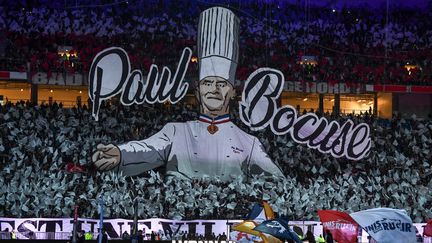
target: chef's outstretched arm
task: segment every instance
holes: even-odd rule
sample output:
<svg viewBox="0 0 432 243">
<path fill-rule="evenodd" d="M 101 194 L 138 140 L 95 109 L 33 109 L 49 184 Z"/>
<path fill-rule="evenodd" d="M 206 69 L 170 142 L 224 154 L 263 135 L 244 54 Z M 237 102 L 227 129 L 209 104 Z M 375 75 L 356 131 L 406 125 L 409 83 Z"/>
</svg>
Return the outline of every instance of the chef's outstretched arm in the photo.
<svg viewBox="0 0 432 243">
<path fill-rule="evenodd" d="M 107 145 L 99 144 L 95 152 L 92 157 L 92 160 L 95 166 L 100 170 L 110 170 L 114 168 L 118 168 L 118 170 L 123 171 L 123 174 L 131 176 L 140 174 L 144 172 L 158 167 L 164 165 L 168 158 L 171 148 L 172 140 L 175 134 L 175 126 L 172 124 L 167 124 L 159 132 L 148 138 L 140 141 L 131 141 L 117 146 L 112 144 Z"/>
<path fill-rule="evenodd" d="M 249 167 L 249 170 L 251 174 L 260 174 L 264 172 L 265 175 L 272 175 L 276 176 L 285 177 L 283 174 L 281 169 L 277 163 L 273 162 L 270 157 L 266 153 L 264 148 L 260 141 L 256 138 L 255 137 L 254 142 L 253 149 L 251 155 Z"/>
</svg>

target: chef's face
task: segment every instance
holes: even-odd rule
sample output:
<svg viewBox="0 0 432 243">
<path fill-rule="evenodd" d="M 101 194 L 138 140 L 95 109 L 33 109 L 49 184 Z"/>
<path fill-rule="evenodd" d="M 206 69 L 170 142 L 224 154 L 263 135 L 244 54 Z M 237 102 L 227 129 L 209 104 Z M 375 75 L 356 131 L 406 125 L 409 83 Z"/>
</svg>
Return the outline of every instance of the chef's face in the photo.
<svg viewBox="0 0 432 243">
<path fill-rule="evenodd" d="M 207 112 L 214 113 L 214 115 L 221 115 L 225 114 L 229 112 L 229 102 L 235 95 L 235 91 L 230 83 L 226 80 L 220 77 L 206 77 L 200 81 L 197 90 L 197 97 L 200 102 L 201 108 L 205 115 Z"/>
</svg>

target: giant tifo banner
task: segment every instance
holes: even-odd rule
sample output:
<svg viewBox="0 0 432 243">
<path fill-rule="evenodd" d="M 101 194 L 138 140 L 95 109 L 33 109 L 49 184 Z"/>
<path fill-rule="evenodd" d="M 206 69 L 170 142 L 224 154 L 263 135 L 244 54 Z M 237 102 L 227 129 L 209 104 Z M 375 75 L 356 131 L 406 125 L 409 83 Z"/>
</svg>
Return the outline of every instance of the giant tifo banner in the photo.
<svg viewBox="0 0 432 243">
<path fill-rule="evenodd" d="M 191 233 L 199 235 L 205 235 L 212 232 L 216 235 L 223 234 L 229 235 L 231 230 L 231 226 L 242 221 L 240 220 L 199 220 L 181 221 L 156 218 L 151 219 L 138 220 L 138 230 L 142 230 L 144 233 L 159 232 L 159 231 L 172 233 L 173 236 L 181 232 Z M 60 237 L 67 238 L 73 230 L 74 218 L 0 218 L 0 231 L 15 231 L 19 239 L 28 239 L 31 232 L 35 233 L 65 233 L 63 234 L 56 234 Z M 109 238 L 121 238 L 122 233 L 126 231 L 130 233 L 134 223 L 133 220 L 121 219 L 108 219 L 103 221 L 103 226 L 107 231 Z M 299 229 L 301 234 L 306 233 L 311 226 L 315 235 L 320 235 L 322 229 L 317 221 L 290 221 L 290 225 Z M 99 219 L 78 218 L 78 229 L 97 234 L 99 226 Z"/>
<path fill-rule="evenodd" d="M 205 233 L 214 232 L 216 235 L 224 233 L 228 235 L 230 226 L 241 221 L 239 220 L 202 220 L 180 221 L 156 218 L 148 219 L 138 220 L 138 229 L 146 233 L 157 232 L 170 232 L 173 234 L 180 232 L 187 232 L 205 235 Z M 8 230 L 9 232 L 13 231 L 17 232 L 17 236 L 22 239 L 28 239 L 31 232 L 58 233 L 72 233 L 74 218 L 0 218 L 0 231 Z M 121 238 L 122 233 L 126 231 L 130 233 L 133 226 L 133 220 L 121 219 L 105 219 L 102 226 L 106 229 L 109 238 Z M 99 226 L 99 219 L 94 219 L 78 218 L 78 229 L 97 234 Z"/>
<path fill-rule="evenodd" d="M 367 92 L 377 92 L 406 93 L 423 93 L 428 94 L 432 93 L 432 86 L 421 86 L 401 85 L 365 85 L 365 88 Z"/>
<path fill-rule="evenodd" d="M 304 82 L 296 81 L 285 81 L 284 86 L 284 91 L 295 92 L 311 93 L 328 94 L 359 94 L 365 92 L 365 84 L 355 84 L 341 83 L 319 82 L 314 82 L 302 81 Z"/>
<path fill-rule="evenodd" d="M 339 83 L 335 83 L 319 81 L 315 82 L 301 81 L 286 81 L 284 84 L 284 91 L 295 92 L 313 93 L 326 94 L 360 94 L 368 92 L 376 92 L 399 93 L 423 93 L 428 94 L 432 93 L 432 86 L 401 85 L 386 85 L 372 84 L 350 83 L 341 82 Z"/>
<path fill-rule="evenodd" d="M 73 229 L 73 218 L 0 218 L 0 232 L 6 231 L 6 229 L 10 232 L 15 230 L 18 239 L 29 239 L 30 232 L 39 233 L 39 239 L 46 237 L 61 239 L 69 239 Z M 179 232 L 189 232 L 203 235 L 207 232 L 213 232 L 217 235 L 222 234 L 230 235 L 230 231 L 232 232 L 231 226 L 243 220 L 201 220 L 179 221 L 166 219 L 154 218 L 148 219 L 138 220 L 138 229 L 146 233 L 157 232 L 160 230 L 174 233 Z M 126 231 L 130 233 L 133 226 L 133 220 L 123 219 L 105 219 L 103 225 L 107 232 L 109 238 L 121 238 L 122 233 Z M 289 225 L 294 231 L 300 235 L 306 234 L 307 230 L 311 229 L 315 237 L 323 234 L 323 229 L 321 223 L 316 221 L 289 221 Z M 86 232 L 91 232 L 95 235 L 97 234 L 99 226 L 98 227 L 99 219 L 78 218 L 78 229 L 82 229 Z M 414 225 L 422 236 L 425 223 Z M 367 242 L 367 233 L 362 230 L 361 237 L 361 242 Z"/>
<path fill-rule="evenodd" d="M 68 73 L 64 72 L 60 73 L 55 72 L 49 74 L 45 72 L 38 72 L 31 77 L 32 81 L 33 84 L 52 85 L 60 85 L 77 86 L 81 86 L 88 85 L 87 79 L 88 77 L 87 76 L 80 73 Z"/>
<path fill-rule="evenodd" d="M 99 144 L 92 157 L 94 165 L 100 170 L 110 170 L 115 168 L 125 175 L 134 176 L 161 166 L 166 166 L 167 174 L 187 179 L 199 178 L 205 175 L 226 181 L 231 180 L 232 176 L 271 175 L 280 177 L 284 176 L 278 164 L 269 157 L 259 139 L 245 132 L 231 122 L 230 105 L 235 100 L 236 92 L 234 88 L 239 52 L 239 30 L 240 20 L 231 10 L 220 7 L 213 7 L 202 12 L 199 19 L 197 45 L 199 70 L 194 84 L 200 115 L 196 120 L 180 123 L 168 123 L 159 132 L 148 138 L 119 144 Z M 285 85 L 284 75 L 279 70 L 267 67 L 255 70 L 244 83 L 241 102 L 237 103 L 241 121 L 253 130 L 269 129 L 276 135 L 290 134 L 294 141 L 335 157 L 344 157 L 351 160 L 359 160 L 366 156 L 371 146 L 370 129 L 366 123 L 355 124 L 350 119 L 344 122 L 330 121 L 313 113 L 300 115 L 292 105 L 279 106 L 277 102 Z M 93 60 L 89 74 L 89 96 L 93 103 L 92 114 L 97 121 L 102 102 L 117 95 L 124 106 L 170 102 L 174 104 L 184 97 L 190 84 L 183 80 L 192 55 L 192 50 L 186 46 L 180 56 L 176 70 L 152 65 L 145 79 L 142 70 L 132 70 L 127 53 L 122 48 L 112 47 L 101 51 Z"/>
</svg>

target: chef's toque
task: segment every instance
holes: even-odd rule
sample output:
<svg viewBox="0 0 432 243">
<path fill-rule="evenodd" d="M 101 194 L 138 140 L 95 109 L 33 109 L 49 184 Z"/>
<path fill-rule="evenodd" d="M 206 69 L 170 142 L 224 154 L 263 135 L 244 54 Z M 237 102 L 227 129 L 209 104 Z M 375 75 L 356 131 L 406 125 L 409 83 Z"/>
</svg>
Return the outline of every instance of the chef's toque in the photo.
<svg viewBox="0 0 432 243">
<path fill-rule="evenodd" d="M 213 7 L 202 12 L 199 19 L 198 34 L 198 44 L 199 80 L 212 76 L 222 77 L 234 85 L 236 68 L 237 68 L 239 46 L 238 42 L 239 36 L 239 18 L 230 10 L 220 7 Z"/>
</svg>

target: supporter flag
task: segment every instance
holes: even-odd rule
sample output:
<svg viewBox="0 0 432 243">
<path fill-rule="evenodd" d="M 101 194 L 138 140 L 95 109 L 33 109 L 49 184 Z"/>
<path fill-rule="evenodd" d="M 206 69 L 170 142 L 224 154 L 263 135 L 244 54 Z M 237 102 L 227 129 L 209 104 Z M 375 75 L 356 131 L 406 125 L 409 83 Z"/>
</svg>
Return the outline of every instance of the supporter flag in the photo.
<svg viewBox="0 0 432 243">
<path fill-rule="evenodd" d="M 275 217 L 275 215 L 271 207 L 266 201 L 262 201 L 262 203 L 261 204 L 257 203 L 254 205 L 252 209 L 249 213 L 247 217 L 247 220 L 253 220 L 258 223 L 261 223 L 262 221 L 274 219 Z"/>
<path fill-rule="evenodd" d="M 236 225 L 231 228 L 239 233 L 233 235 L 236 240 L 236 242 L 240 242 L 245 239 L 249 238 L 249 242 L 254 241 L 252 242 L 263 243 L 283 243 L 279 239 L 269 234 L 263 233 L 253 229 L 259 225 L 255 222 L 251 220 L 245 220 L 245 221 Z"/>
<path fill-rule="evenodd" d="M 254 229 L 257 225 L 266 220 L 269 220 L 274 218 L 274 213 L 271 207 L 266 201 L 262 201 L 262 203 L 256 203 L 251 210 L 247 216 L 245 221 L 242 222 L 233 226 L 232 229 L 236 231 L 242 232 L 253 235 L 258 236 L 262 234 Z"/>
<path fill-rule="evenodd" d="M 279 239 L 269 234 L 261 233 L 261 239 L 263 240 L 256 243 L 282 243 L 284 242 Z"/>
<path fill-rule="evenodd" d="M 253 229 L 258 225 L 258 224 L 252 220 L 246 220 L 242 222 L 233 226 L 232 228 L 233 230 L 249 234 L 257 236 L 260 236 L 260 232 L 259 232 Z"/>
<path fill-rule="evenodd" d="M 264 210 L 265 215 L 267 220 L 270 220 L 275 218 L 275 215 L 271 207 L 267 202 L 268 201 L 262 201 L 262 203 Z"/>
<path fill-rule="evenodd" d="M 262 219 L 264 222 L 265 218 L 265 214 L 262 206 L 258 203 L 256 203 L 253 207 L 249 213 L 246 218 L 248 220 Z"/>
<path fill-rule="evenodd" d="M 254 228 L 264 221 L 267 220 L 274 219 L 275 215 L 270 205 L 265 201 L 260 202 L 262 203 L 256 203 L 251 210 L 244 221 L 240 223 L 233 226 L 232 229 L 236 231 L 260 237 L 264 243 L 270 243 L 281 242 L 279 240 L 270 235 L 267 235 L 258 231 L 254 230 Z"/>
<path fill-rule="evenodd" d="M 284 241 L 285 240 L 293 240 L 300 243 L 302 242 L 296 233 L 291 230 L 288 225 L 288 221 L 278 218 L 277 219 L 269 220 L 265 221 L 256 227 L 255 226 L 255 230 L 264 233 L 271 235 L 275 237 Z"/>
<path fill-rule="evenodd" d="M 432 219 L 430 220 L 428 220 L 423 232 L 424 237 L 425 236 L 432 237 Z"/>
<path fill-rule="evenodd" d="M 328 229 L 332 233 L 333 239 L 339 242 L 356 243 L 358 235 L 358 225 L 347 213 L 333 210 L 318 210 L 318 214 L 322 223 L 325 233 Z"/>
<path fill-rule="evenodd" d="M 411 219 L 404 210 L 385 208 L 374 208 L 376 209 L 371 209 L 353 213 L 349 215 L 372 237 L 372 238 L 381 243 L 416 243 L 416 231 Z"/>
<path fill-rule="evenodd" d="M 66 164 L 65 168 L 66 172 L 71 173 L 85 173 L 86 171 L 86 169 L 82 166 L 78 164 L 73 163 L 69 163 L 67 164 Z"/>
<path fill-rule="evenodd" d="M 259 236 L 257 236 L 249 234 L 242 232 L 236 231 L 232 231 L 234 232 L 230 232 L 230 240 L 232 240 L 239 243 L 243 243 L 258 242 L 262 240 L 263 239 Z"/>
</svg>

